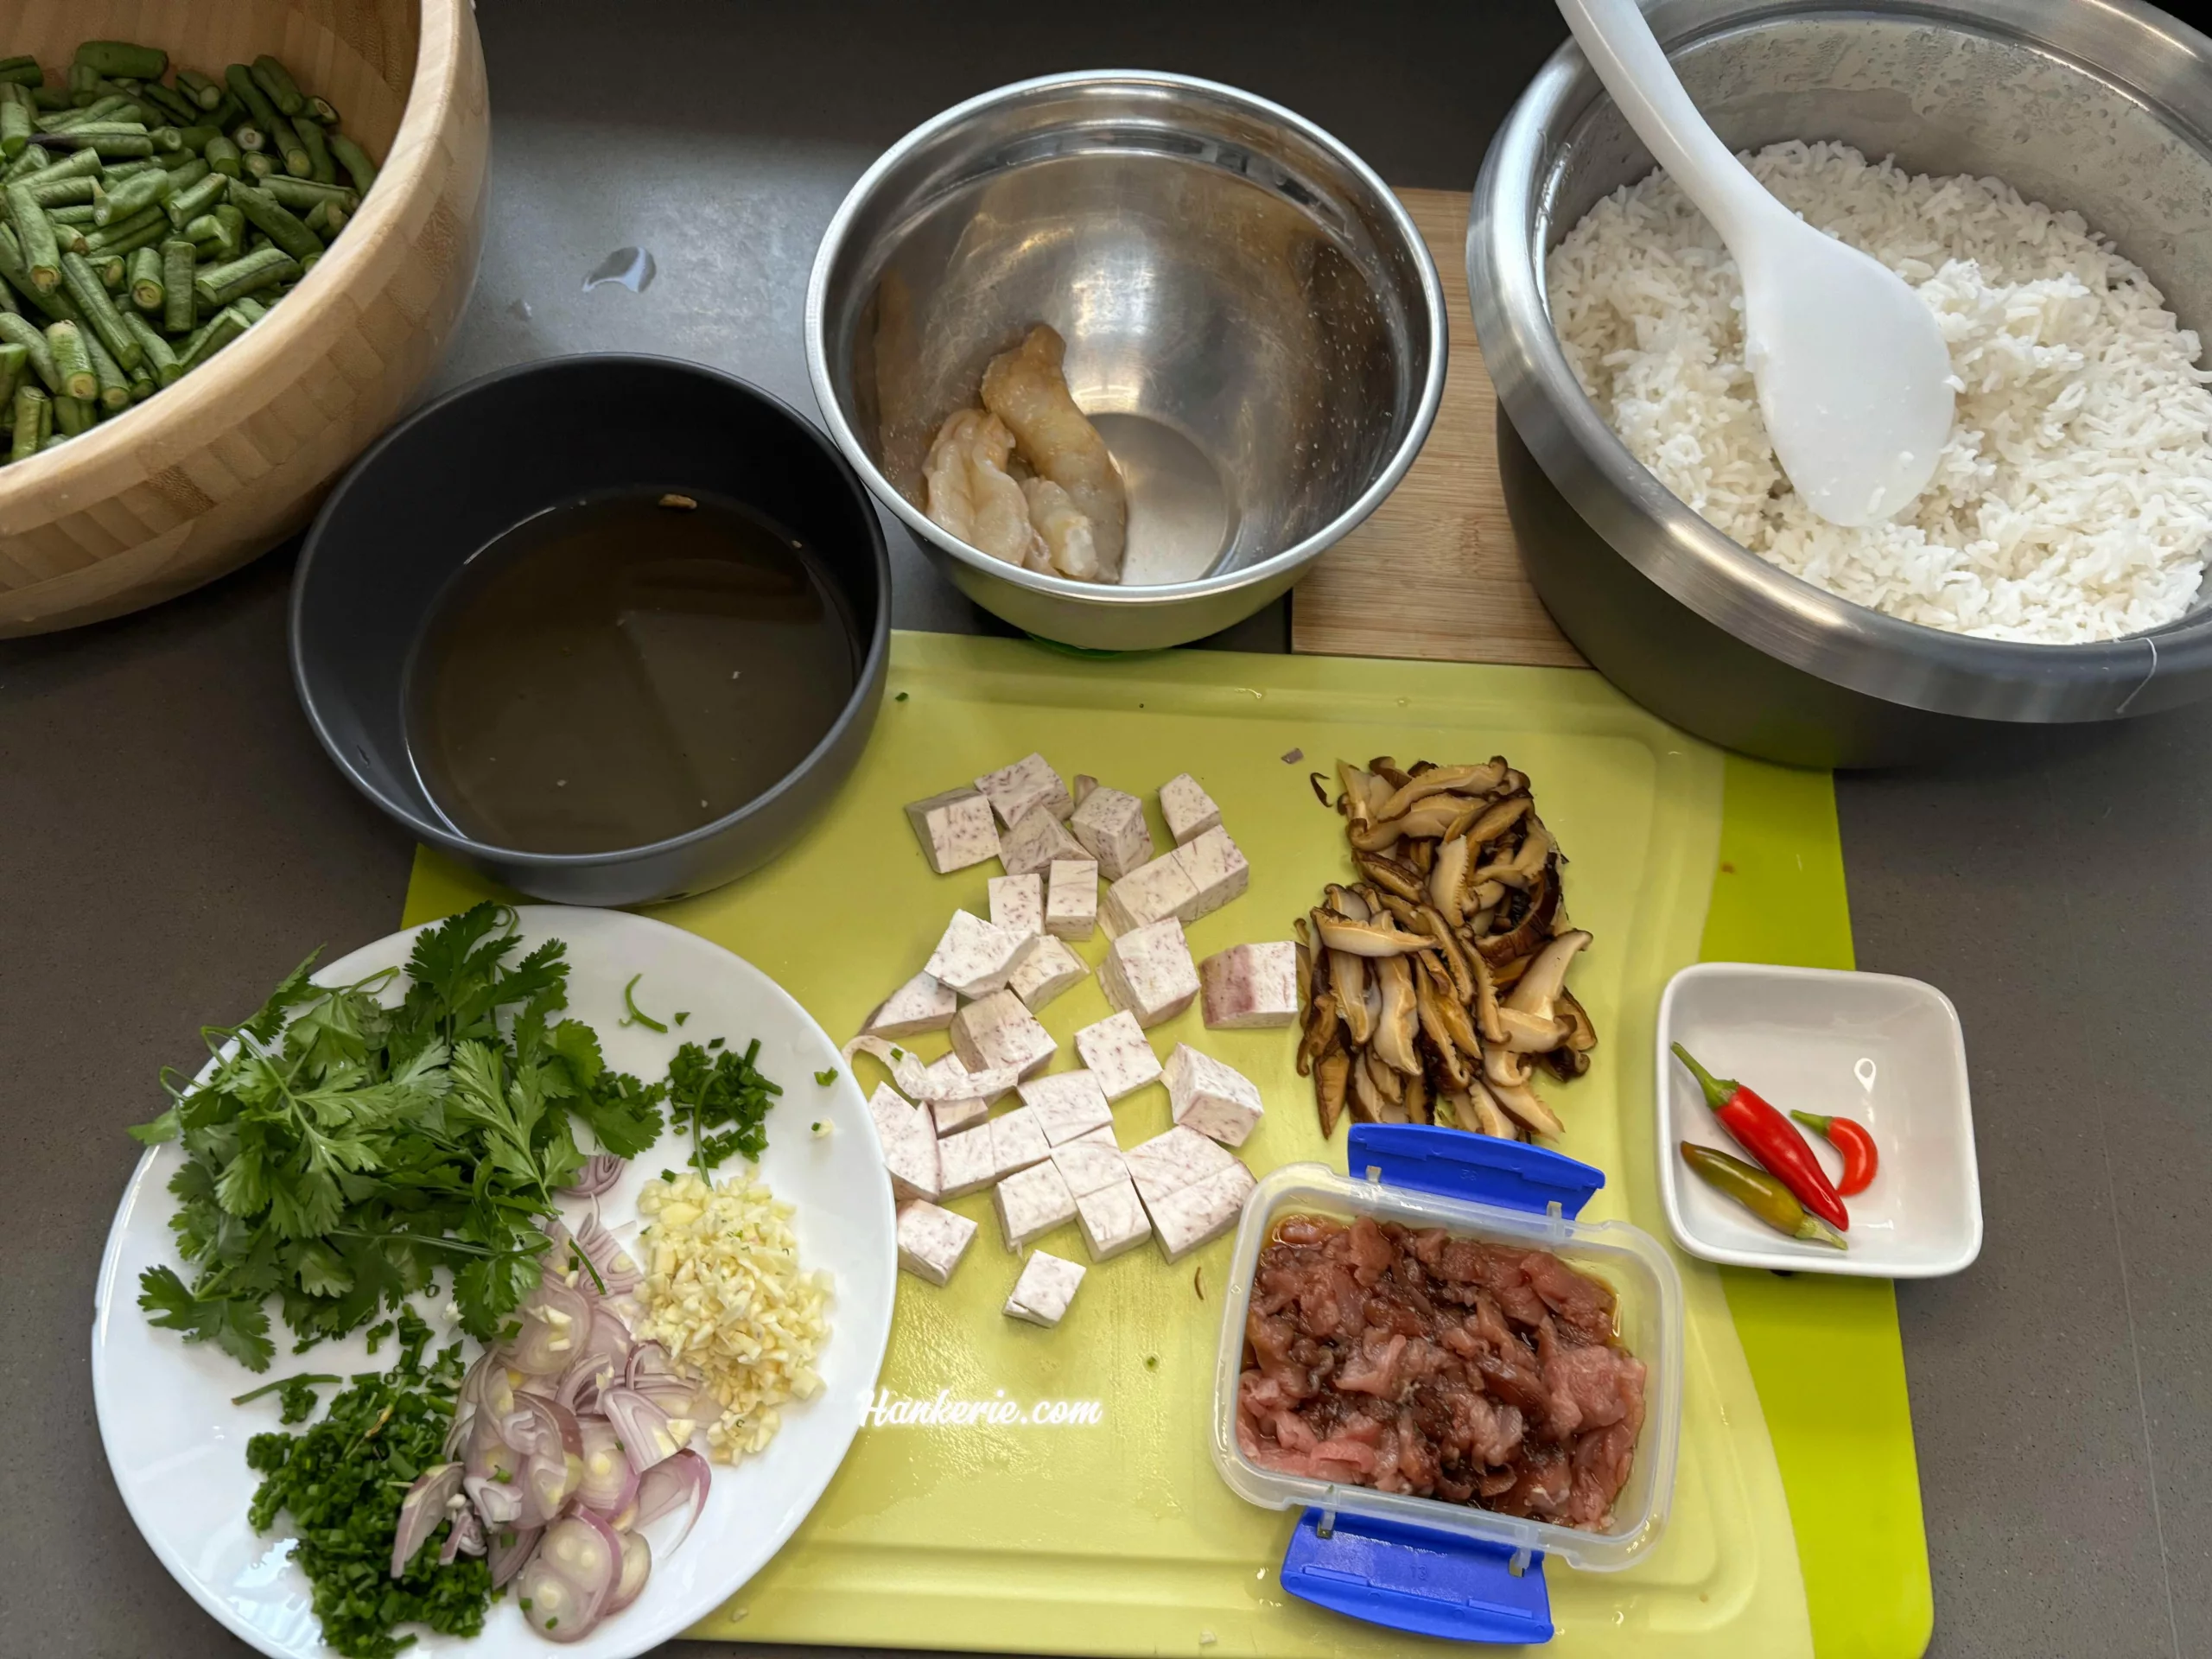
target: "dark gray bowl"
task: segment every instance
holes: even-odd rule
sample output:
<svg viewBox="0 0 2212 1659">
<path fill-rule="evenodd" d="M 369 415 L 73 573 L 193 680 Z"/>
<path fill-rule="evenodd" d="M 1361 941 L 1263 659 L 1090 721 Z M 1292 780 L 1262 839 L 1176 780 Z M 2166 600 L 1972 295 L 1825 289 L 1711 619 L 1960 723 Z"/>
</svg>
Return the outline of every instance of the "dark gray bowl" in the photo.
<svg viewBox="0 0 2212 1659">
<path fill-rule="evenodd" d="M 826 436 L 785 404 L 734 377 L 675 359 L 612 354 L 559 358 L 494 373 L 426 406 L 382 438 L 337 486 L 309 530 L 294 582 L 290 634 L 293 676 L 308 718 L 332 759 L 362 792 L 414 835 L 524 894 L 562 903 L 612 906 L 677 898 L 727 882 L 764 864 L 792 843 L 826 806 L 862 753 L 881 702 L 888 655 L 890 576 L 885 536 L 866 490 Z M 849 607 L 864 652 L 855 691 L 830 733 L 783 780 L 734 813 L 674 839 L 607 853 L 547 855 L 486 845 L 454 833 L 429 801 L 406 751 L 403 683 L 410 651 L 445 583 L 469 556 L 529 515 L 593 491 L 639 486 L 716 493 L 747 503 L 788 529 L 817 555 Z"/>
</svg>

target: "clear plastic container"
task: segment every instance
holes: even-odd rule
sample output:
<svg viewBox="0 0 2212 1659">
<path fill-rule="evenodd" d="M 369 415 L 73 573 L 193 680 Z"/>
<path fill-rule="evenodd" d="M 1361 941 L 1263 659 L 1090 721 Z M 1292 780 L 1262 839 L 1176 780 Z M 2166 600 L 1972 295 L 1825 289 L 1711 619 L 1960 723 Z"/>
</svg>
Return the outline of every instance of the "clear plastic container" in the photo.
<svg viewBox="0 0 2212 1659">
<path fill-rule="evenodd" d="M 1351 1516 L 1499 1545 L 1522 1563 L 1529 1554 L 1554 1557 L 1580 1569 L 1605 1571 L 1628 1567 L 1658 1541 L 1670 1508 L 1680 1431 L 1683 1337 L 1682 1287 L 1672 1260 L 1656 1238 L 1626 1222 L 1580 1223 L 1571 1217 L 1604 1177 L 1588 1166 L 1539 1148 L 1444 1129 L 1362 1125 L 1353 1130 L 1352 1163 L 1370 1179 L 1348 1179 L 1318 1163 L 1282 1166 L 1261 1180 L 1243 1209 L 1224 1302 L 1216 1374 L 1212 1448 L 1218 1471 L 1237 1494 L 1262 1507 L 1316 1510 L 1325 1537 L 1335 1516 Z M 1608 1284 L 1618 1298 L 1620 1342 L 1647 1367 L 1646 1411 L 1629 1480 L 1616 1500 L 1611 1526 L 1603 1533 L 1494 1513 L 1475 1506 L 1283 1474 L 1257 1467 L 1242 1454 L 1235 1431 L 1246 1319 L 1258 1256 L 1278 1217 L 1293 1213 L 1319 1214 L 1347 1222 L 1365 1215 L 1419 1229 L 1443 1227 L 1457 1236 L 1544 1249 Z"/>
</svg>

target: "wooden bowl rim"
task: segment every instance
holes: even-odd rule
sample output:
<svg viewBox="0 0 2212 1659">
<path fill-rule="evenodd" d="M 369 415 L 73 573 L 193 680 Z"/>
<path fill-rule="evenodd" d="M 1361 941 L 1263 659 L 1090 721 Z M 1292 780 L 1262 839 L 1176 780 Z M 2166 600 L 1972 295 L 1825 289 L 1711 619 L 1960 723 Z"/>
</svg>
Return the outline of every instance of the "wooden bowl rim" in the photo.
<svg viewBox="0 0 2212 1659">
<path fill-rule="evenodd" d="M 448 112 L 454 105 L 467 58 L 463 45 L 473 0 L 418 0 L 418 48 L 402 118 L 377 181 L 342 235 L 302 280 L 292 296 L 210 364 L 51 453 L 0 467 L 0 535 L 15 534 L 114 496 L 202 449 L 237 423 L 230 415 L 258 411 L 296 383 L 276 364 L 306 331 L 329 326 L 321 302 L 351 287 L 354 278 L 378 261 L 429 179 Z M 224 417 L 168 454 L 175 438 L 211 409 Z M 92 566 L 143 543 L 143 537 L 90 562 Z M 35 501 L 53 504 L 51 512 L 26 512 Z M 141 419 L 142 411 L 168 417 Z"/>
</svg>

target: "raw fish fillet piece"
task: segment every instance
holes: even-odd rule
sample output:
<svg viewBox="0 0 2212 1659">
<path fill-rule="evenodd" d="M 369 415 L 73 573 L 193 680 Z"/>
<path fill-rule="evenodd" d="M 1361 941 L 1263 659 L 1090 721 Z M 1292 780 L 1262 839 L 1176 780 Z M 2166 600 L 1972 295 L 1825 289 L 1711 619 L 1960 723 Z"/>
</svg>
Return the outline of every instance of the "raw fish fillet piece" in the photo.
<svg viewBox="0 0 2212 1659">
<path fill-rule="evenodd" d="M 984 406 L 1011 429 L 1024 460 L 1041 476 L 1065 490 L 1075 508 L 1090 521 L 1100 581 L 1119 581 L 1124 550 L 1128 507 L 1121 479 L 1106 443 L 1071 396 L 1063 374 L 1065 343 L 1052 328 L 1041 324 L 1033 327 L 1020 346 L 992 359 L 985 372 L 981 390 Z"/>
<path fill-rule="evenodd" d="M 945 422 L 931 448 L 925 469 L 927 514 L 938 525 L 967 543 L 1009 563 L 1039 568 L 1049 556 L 1044 541 L 1030 523 L 1028 505 L 1020 484 L 1006 471 L 1014 437 L 996 416 L 977 410 L 957 412 Z"/>
</svg>

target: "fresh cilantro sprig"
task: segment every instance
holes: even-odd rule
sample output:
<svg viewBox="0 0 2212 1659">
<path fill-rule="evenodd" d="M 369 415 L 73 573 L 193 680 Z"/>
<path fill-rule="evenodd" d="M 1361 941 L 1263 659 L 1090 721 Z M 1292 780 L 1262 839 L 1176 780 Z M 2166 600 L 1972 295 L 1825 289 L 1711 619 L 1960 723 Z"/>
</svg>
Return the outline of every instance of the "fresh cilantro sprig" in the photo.
<svg viewBox="0 0 2212 1659">
<path fill-rule="evenodd" d="M 591 1027 L 559 1015 L 567 1005 L 565 946 L 551 940 L 519 957 L 512 912 L 486 903 L 419 935 L 407 965 L 408 990 L 395 1007 L 378 999 L 391 976 L 336 988 L 313 985 L 310 957 L 241 1026 L 202 1033 L 218 1064 L 200 1087 L 165 1072 L 169 1109 L 131 1133 L 148 1144 L 178 1139 L 188 1157 L 169 1185 L 178 1206 L 170 1224 L 192 1279 L 160 1267 L 142 1274 L 140 1303 L 154 1324 L 217 1345 L 253 1371 L 266 1370 L 275 1351 L 264 1302 L 275 1297 L 298 1352 L 363 1327 L 429 1287 L 436 1268 L 450 1269 L 460 1325 L 488 1343 L 536 1283 L 554 1195 L 582 1166 L 578 1123 L 608 1153 L 632 1158 L 659 1139 L 664 1088 L 608 1069 Z"/>
</svg>

